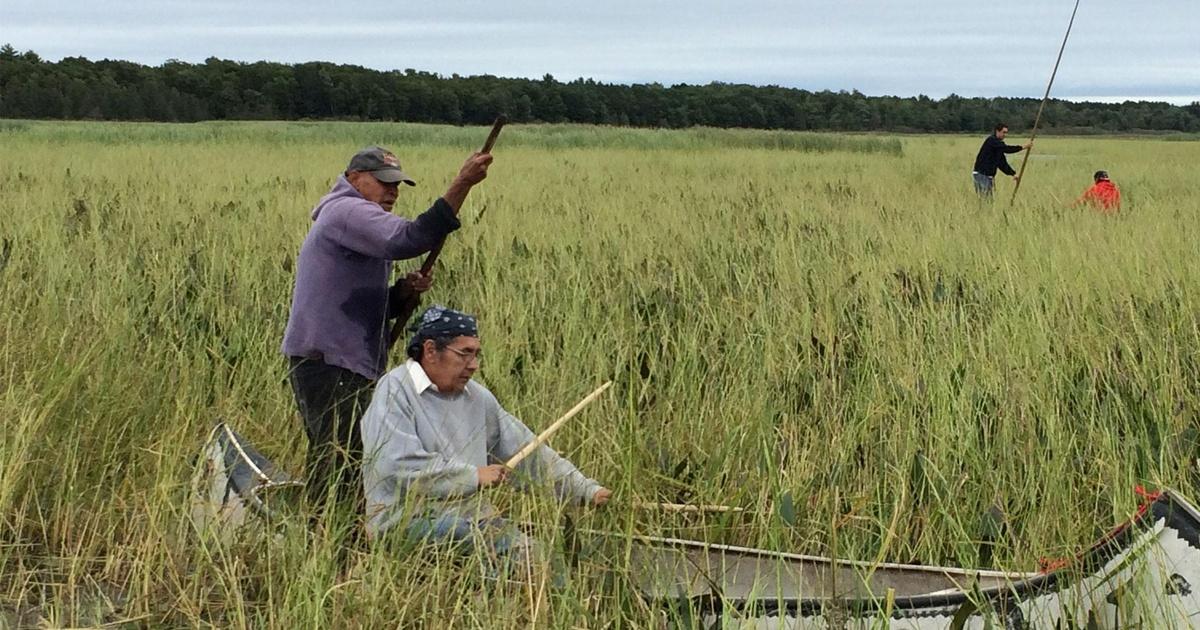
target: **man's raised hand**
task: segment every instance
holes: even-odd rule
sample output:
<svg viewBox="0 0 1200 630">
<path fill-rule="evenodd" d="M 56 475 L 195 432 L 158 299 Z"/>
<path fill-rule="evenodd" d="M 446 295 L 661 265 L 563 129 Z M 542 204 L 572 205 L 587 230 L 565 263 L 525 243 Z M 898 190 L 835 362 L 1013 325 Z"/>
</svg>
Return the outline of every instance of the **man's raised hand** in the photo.
<svg viewBox="0 0 1200 630">
<path fill-rule="evenodd" d="M 489 167 L 493 160 L 492 154 L 478 153 L 473 154 L 466 160 L 453 180 L 443 198 L 457 214 L 471 188 L 487 177 Z"/>
<path fill-rule="evenodd" d="M 489 153 L 477 153 L 473 154 L 465 161 L 456 178 L 465 184 L 473 186 L 486 178 L 488 169 L 493 160 L 493 156 Z"/>
</svg>

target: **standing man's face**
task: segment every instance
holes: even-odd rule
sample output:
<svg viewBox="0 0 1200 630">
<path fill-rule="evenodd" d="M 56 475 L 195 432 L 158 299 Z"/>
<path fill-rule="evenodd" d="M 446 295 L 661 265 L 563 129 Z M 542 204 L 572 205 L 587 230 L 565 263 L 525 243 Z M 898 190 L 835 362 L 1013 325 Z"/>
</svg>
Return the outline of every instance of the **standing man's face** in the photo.
<svg viewBox="0 0 1200 630">
<path fill-rule="evenodd" d="M 994 133 L 998 139 L 1004 140 L 1008 131 L 1008 127 L 1002 127 Z"/>
<path fill-rule="evenodd" d="M 347 174 L 347 179 L 356 190 L 366 199 L 379 205 L 386 211 L 390 212 L 397 198 L 399 183 L 384 183 L 375 178 L 371 173 L 362 171 L 355 171 Z"/>
</svg>

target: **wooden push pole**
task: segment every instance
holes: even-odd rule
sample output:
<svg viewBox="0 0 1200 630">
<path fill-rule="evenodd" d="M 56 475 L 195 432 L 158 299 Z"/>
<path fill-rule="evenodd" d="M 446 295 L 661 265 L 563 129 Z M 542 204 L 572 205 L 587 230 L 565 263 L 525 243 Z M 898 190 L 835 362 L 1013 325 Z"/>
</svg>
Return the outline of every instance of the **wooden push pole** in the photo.
<svg viewBox="0 0 1200 630">
<path fill-rule="evenodd" d="M 399 340 L 404 331 L 404 326 L 419 304 L 419 300 L 414 300 L 409 308 L 397 316 L 388 337 L 388 346 L 389 350 Z M 502 113 L 495 120 L 492 128 L 480 152 L 484 154 L 490 153 L 503 127 L 507 121 L 506 117 Z M 420 268 L 420 273 L 426 276 L 430 274 L 445 242 L 444 238 L 432 248 Z"/>
<path fill-rule="evenodd" d="M 512 469 L 541 446 L 568 420 L 597 398 L 612 385 L 612 381 L 608 381 L 584 398 L 565 414 L 557 420 L 511 458 L 503 464 L 508 468 Z"/>
<path fill-rule="evenodd" d="M 490 154 L 491 151 L 503 127 L 507 121 L 506 117 L 502 114 L 495 119 L 493 126 L 480 151 L 481 154 Z M 430 251 L 420 269 L 420 271 L 423 275 L 427 275 L 431 272 L 436 261 L 444 244 L 444 240 L 442 240 Z"/>
<path fill-rule="evenodd" d="M 1050 78 L 1043 98 L 1036 115 L 1034 124 L 1028 142 L 1032 143 L 1036 135 L 1042 113 L 1047 102 L 1071 29 L 1081 0 L 1076 0 L 1072 14 Z M 1025 152 L 1010 201 L 1010 206 L 1015 203 L 1015 199 L 1019 190 L 1032 147 Z"/>
<path fill-rule="evenodd" d="M 493 147 L 503 127 L 507 121 L 506 117 L 502 114 L 495 119 L 493 126 L 480 151 L 481 154 L 490 154 Z M 422 265 L 420 271 L 423 275 L 427 275 L 431 272 L 436 261 L 441 251 L 445 241 L 442 240 L 430 251 Z"/>
</svg>

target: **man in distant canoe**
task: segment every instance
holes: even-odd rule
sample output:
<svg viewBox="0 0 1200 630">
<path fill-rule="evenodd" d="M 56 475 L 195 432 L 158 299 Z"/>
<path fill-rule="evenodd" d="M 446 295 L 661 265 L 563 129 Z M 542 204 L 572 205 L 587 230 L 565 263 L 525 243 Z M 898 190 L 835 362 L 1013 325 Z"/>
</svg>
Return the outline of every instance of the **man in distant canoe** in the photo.
<svg viewBox="0 0 1200 630">
<path fill-rule="evenodd" d="M 1099 170 L 1094 173 L 1094 184 L 1076 201 L 1074 205 L 1086 204 L 1098 210 L 1103 214 L 1115 214 L 1120 208 L 1121 200 L 1120 191 L 1110 179 L 1106 170 Z"/>
<path fill-rule="evenodd" d="M 430 277 L 410 273 L 389 289 L 388 282 L 392 261 L 421 256 L 460 226 L 457 214 L 472 187 L 484 179 L 493 156 L 477 153 L 467 159 L 445 193 L 426 211 L 411 221 L 391 213 L 401 182 L 413 187 L 415 183 L 402 169 L 394 153 L 374 145 L 354 154 L 346 169 L 311 212 L 313 222 L 298 257 L 293 298 L 282 350 L 289 362 L 289 377 L 309 441 L 306 462 L 307 501 L 315 513 L 323 508 L 332 483 L 339 501 L 351 509 L 359 509 L 361 445 L 357 419 L 370 400 L 372 383 L 385 371 L 387 355 L 386 323 L 430 286 Z"/>
<path fill-rule="evenodd" d="M 367 505 L 367 534 L 373 538 L 400 526 L 408 538 L 443 540 L 468 545 L 518 563 L 528 563 L 537 553 L 535 543 L 498 514 L 481 491 L 507 482 L 518 472 L 524 481 L 551 482 L 559 499 L 600 507 L 608 501 L 612 492 L 585 476 L 569 461 L 543 445 L 511 471 L 503 463 L 536 438 L 524 424 L 501 407 L 492 392 L 472 379 L 482 357 L 475 317 L 440 306 L 431 306 L 420 317 L 406 349 L 409 360 L 380 379 L 361 424 L 364 459 L 363 479 Z"/>
<path fill-rule="evenodd" d="M 1008 131 L 1007 123 L 998 123 L 994 128 L 994 132 L 984 140 L 977 154 L 972 173 L 976 192 L 985 199 L 991 199 L 994 187 L 994 180 L 997 169 L 1013 177 L 1015 181 L 1019 179 L 1017 172 L 1007 163 L 1006 154 L 1029 150 L 1032 146 L 1032 141 L 1022 145 L 1009 145 L 1004 142 Z"/>
</svg>

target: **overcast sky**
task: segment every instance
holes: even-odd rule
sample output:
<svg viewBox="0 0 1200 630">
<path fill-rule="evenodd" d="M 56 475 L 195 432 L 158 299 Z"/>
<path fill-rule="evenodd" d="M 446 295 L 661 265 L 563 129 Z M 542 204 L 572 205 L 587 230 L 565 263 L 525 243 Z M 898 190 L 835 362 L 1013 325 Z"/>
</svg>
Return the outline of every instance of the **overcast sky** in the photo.
<svg viewBox="0 0 1200 630">
<path fill-rule="evenodd" d="M 973 0 L 803 0 L 746 0 L 742 2 L 617 0 L 585 3 L 531 0 L 444 2 L 411 1 L 348 3 L 293 0 L 0 0 L 0 41 L 56 61 L 65 56 L 122 59 L 156 66 L 171 58 L 198 63 L 209 56 L 246 61 L 267 60 L 291 63 L 316 60 L 355 64 L 380 69 L 417 69 L 444 73 L 537 77 L 549 73 L 562 80 L 586 77 L 608 82 L 706 83 L 712 81 L 781 85 L 816 90 L 858 90 L 871 95 L 1042 96 L 1075 1 L 1071 0 L 1022 0 L 986 3 Z M 1060 98 L 1113 100 L 1146 99 L 1185 103 L 1200 99 L 1200 0 L 1082 0 L 1052 95 Z"/>
</svg>

